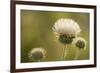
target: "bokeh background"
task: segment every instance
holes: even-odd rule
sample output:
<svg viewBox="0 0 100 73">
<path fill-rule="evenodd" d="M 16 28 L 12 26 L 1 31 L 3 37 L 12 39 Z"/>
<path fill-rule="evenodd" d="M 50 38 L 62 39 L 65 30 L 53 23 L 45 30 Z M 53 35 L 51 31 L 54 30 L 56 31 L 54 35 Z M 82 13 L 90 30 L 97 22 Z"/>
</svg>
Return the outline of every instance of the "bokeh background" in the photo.
<svg viewBox="0 0 100 73">
<path fill-rule="evenodd" d="M 59 42 L 56 37 L 54 33 L 53 32 L 52 28 L 54 24 L 58 19 L 63 18 L 70 18 L 76 21 L 79 25 L 82 31 L 80 31 L 82 32 L 78 35 L 86 39 L 87 43 L 87 44 L 86 48 L 87 47 L 85 51 L 83 50 L 80 51 L 80 56 L 79 54 L 78 60 L 84 60 L 89 59 L 89 54 L 90 50 L 89 45 L 89 13 L 83 13 L 67 12 L 45 11 L 28 10 L 21 10 L 21 29 L 20 27 L 21 31 L 21 62 L 25 63 L 28 62 L 34 62 L 32 61 L 28 58 L 28 55 L 31 49 L 38 47 L 43 48 L 47 51 L 46 58 L 40 61 L 46 62 L 49 61 L 60 61 L 64 60 L 62 58 L 62 54 L 61 56 L 64 46 L 64 45 Z M 74 60 L 75 55 L 78 49 L 78 48 L 72 45 L 67 45 L 69 46 L 65 49 L 68 50 L 67 55 L 65 59 L 66 61 L 73 60 Z"/>
</svg>

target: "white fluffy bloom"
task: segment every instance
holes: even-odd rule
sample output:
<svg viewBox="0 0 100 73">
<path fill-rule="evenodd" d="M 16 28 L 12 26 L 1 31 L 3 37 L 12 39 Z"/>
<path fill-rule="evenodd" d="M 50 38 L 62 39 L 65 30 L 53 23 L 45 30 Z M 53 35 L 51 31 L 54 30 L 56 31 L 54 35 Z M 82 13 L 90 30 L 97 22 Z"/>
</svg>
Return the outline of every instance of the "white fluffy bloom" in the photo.
<svg viewBox="0 0 100 73">
<path fill-rule="evenodd" d="M 78 37 L 74 39 L 72 43 L 77 47 L 81 49 L 82 47 L 85 51 L 86 48 L 86 45 L 87 43 L 85 39 L 81 37 Z"/>
<path fill-rule="evenodd" d="M 53 29 L 54 32 L 57 36 L 65 34 L 64 35 L 72 36 L 70 35 L 74 36 L 78 35 L 81 30 L 78 24 L 78 23 L 71 19 L 68 19 L 62 18 L 56 21 L 54 26 Z"/>
<path fill-rule="evenodd" d="M 45 49 L 41 48 L 33 48 L 29 53 L 29 58 L 34 61 L 40 60 L 46 57 L 46 53 Z"/>
</svg>

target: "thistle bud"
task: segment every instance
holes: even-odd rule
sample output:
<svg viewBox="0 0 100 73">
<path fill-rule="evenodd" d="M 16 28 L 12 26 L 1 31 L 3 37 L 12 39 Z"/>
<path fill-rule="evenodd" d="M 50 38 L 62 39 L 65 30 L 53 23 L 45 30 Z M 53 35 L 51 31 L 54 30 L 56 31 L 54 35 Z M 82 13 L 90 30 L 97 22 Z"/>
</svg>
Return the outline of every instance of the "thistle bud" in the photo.
<svg viewBox="0 0 100 73">
<path fill-rule="evenodd" d="M 44 58 L 46 57 L 46 53 L 45 49 L 41 48 L 34 48 L 29 52 L 29 56 L 30 60 L 35 61 L 39 61 Z"/>
<path fill-rule="evenodd" d="M 76 37 L 78 38 L 75 38 L 73 42 L 75 45 L 77 47 L 81 49 L 84 49 L 85 51 L 86 47 L 86 40 L 80 37 Z"/>
</svg>

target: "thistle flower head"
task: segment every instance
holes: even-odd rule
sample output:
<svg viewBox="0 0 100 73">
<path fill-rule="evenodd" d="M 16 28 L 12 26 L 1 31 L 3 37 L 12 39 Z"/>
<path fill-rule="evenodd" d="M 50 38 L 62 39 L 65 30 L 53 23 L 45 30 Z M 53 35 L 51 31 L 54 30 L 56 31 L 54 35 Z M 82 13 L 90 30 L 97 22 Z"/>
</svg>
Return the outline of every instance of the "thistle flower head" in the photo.
<svg viewBox="0 0 100 73">
<path fill-rule="evenodd" d="M 71 19 L 67 19 L 61 18 L 63 19 L 60 19 L 54 23 L 56 24 L 54 25 L 53 30 L 56 35 L 60 35 L 63 34 L 73 36 L 78 35 L 81 30 L 78 24 L 78 23 Z"/>
<path fill-rule="evenodd" d="M 46 53 L 45 49 L 41 48 L 33 48 L 29 53 L 29 58 L 34 61 L 38 61 L 46 57 Z"/>
<path fill-rule="evenodd" d="M 84 38 L 78 37 L 73 40 L 73 44 L 77 47 L 81 49 L 83 48 L 85 51 L 86 47 L 86 40 Z"/>
<path fill-rule="evenodd" d="M 53 30 L 55 34 L 58 38 L 60 41 L 61 42 L 64 44 L 70 44 L 73 40 L 74 37 L 78 35 L 81 30 L 78 24 L 78 23 L 71 19 L 67 19 L 61 18 L 63 19 L 58 19 L 60 20 L 56 21 L 54 27 L 53 25 Z"/>
</svg>

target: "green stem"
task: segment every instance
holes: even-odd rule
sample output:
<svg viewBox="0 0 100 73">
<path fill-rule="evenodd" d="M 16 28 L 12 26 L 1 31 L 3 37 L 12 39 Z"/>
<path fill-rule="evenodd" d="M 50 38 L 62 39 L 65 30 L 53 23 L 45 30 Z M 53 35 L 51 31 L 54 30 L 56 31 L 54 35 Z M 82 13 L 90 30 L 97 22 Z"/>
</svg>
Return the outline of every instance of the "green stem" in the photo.
<svg viewBox="0 0 100 73">
<path fill-rule="evenodd" d="M 74 60 L 77 60 L 79 56 L 80 52 L 79 48 L 76 52 L 76 54 Z"/>
<path fill-rule="evenodd" d="M 65 44 L 63 50 L 62 55 L 63 60 L 64 59 L 66 55 L 66 46 Z"/>
</svg>

